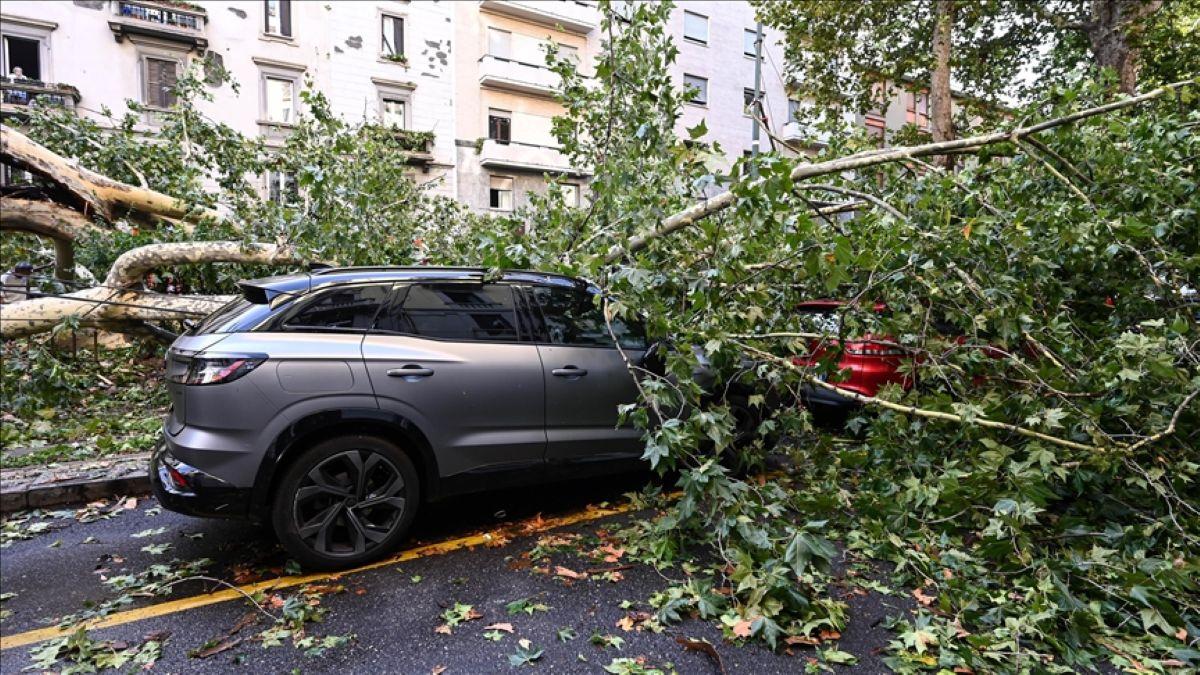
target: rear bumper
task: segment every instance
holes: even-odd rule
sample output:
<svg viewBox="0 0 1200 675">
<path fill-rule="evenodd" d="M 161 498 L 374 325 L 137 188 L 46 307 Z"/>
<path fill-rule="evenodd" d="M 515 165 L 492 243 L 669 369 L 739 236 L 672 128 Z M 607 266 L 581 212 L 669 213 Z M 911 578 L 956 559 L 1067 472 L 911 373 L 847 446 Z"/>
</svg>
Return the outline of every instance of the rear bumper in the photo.
<svg viewBox="0 0 1200 675">
<path fill-rule="evenodd" d="M 172 455 L 170 439 L 165 435 L 151 454 L 149 476 L 154 494 L 162 506 L 170 510 L 192 516 L 216 518 L 252 519 L 250 508 L 252 489 L 234 487 L 219 479 L 182 462 Z"/>
</svg>

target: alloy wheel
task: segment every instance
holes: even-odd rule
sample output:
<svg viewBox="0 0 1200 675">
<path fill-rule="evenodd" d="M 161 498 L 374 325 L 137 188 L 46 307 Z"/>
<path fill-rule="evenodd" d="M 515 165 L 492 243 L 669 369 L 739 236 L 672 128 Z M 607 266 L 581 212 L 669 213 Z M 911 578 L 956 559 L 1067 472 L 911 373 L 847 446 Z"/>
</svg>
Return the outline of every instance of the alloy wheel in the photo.
<svg viewBox="0 0 1200 675">
<path fill-rule="evenodd" d="M 349 556 L 363 554 L 388 539 L 402 521 L 407 501 L 405 481 L 397 467 L 385 456 L 370 450 L 349 450 L 328 457 L 309 470 L 301 481 L 293 499 L 293 517 L 300 539 L 315 552 L 330 556 Z"/>
</svg>

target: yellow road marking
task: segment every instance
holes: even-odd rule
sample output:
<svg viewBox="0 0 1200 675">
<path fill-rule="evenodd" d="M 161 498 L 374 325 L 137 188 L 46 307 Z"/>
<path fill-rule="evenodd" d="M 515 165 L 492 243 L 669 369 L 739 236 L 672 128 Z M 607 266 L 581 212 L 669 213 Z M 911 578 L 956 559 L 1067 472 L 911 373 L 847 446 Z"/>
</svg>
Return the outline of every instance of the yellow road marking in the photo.
<svg viewBox="0 0 1200 675">
<path fill-rule="evenodd" d="M 260 591 L 288 588 L 315 582 L 326 581 L 365 571 L 484 544 L 488 541 L 485 534 L 475 534 L 417 547 L 402 551 L 388 558 L 352 569 L 335 572 L 280 577 L 199 595 L 120 612 L 82 624 L 89 630 L 108 628 L 242 598 Z M 560 517 L 545 519 L 535 528 L 521 534 L 535 534 L 558 528 L 633 511 L 633 505 L 626 504 L 609 508 L 593 508 Z M 32 630 L 9 636 L 0 636 L 0 651 L 62 637 L 73 633 L 80 626 L 73 626 L 68 628 L 50 627 Z"/>
</svg>

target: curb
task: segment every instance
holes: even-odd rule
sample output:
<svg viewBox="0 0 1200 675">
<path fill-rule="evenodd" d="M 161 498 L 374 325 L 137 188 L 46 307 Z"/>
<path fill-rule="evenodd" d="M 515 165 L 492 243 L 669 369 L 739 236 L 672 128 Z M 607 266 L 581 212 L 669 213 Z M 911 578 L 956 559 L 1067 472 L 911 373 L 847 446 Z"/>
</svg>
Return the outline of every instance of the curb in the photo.
<svg viewBox="0 0 1200 675">
<path fill-rule="evenodd" d="M 71 481 L 49 486 L 38 486 L 23 490 L 0 491 L 0 513 L 8 513 L 27 509 L 47 507 L 75 503 L 85 503 L 118 495 L 129 496 L 149 493 L 151 489 L 148 474 L 114 479 L 106 479 Z"/>
<path fill-rule="evenodd" d="M 129 496 L 149 493 L 151 488 L 146 466 L 148 455 L 135 455 L 104 461 L 69 462 L 57 466 L 49 480 L 29 472 L 31 477 L 22 479 L 18 470 L 3 471 L 4 479 L 0 489 L 0 513 L 77 503 L 85 503 L 114 496 Z"/>
</svg>

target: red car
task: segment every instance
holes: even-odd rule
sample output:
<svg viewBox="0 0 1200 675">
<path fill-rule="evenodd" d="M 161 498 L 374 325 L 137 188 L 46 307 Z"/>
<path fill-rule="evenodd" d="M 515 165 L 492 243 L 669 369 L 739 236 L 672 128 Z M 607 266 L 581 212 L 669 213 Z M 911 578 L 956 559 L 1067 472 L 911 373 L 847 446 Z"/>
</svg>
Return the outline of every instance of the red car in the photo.
<svg viewBox="0 0 1200 675">
<path fill-rule="evenodd" d="M 809 339 L 809 351 L 806 355 L 792 357 L 797 366 L 819 368 L 831 353 L 837 354 L 836 373 L 821 378 L 839 387 L 866 396 L 875 396 L 885 384 L 895 383 L 907 390 L 915 384 L 911 375 L 901 371 L 901 366 L 912 360 L 913 356 L 903 348 L 895 344 L 892 336 L 867 334 L 842 342 L 838 337 L 841 332 L 841 309 L 846 304 L 843 300 L 809 300 L 797 306 L 802 331 L 830 336 L 824 339 Z M 816 413 L 834 413 L 839 417 L 858 403 L 852 399 L 815 385 L 809 384 L 802 388 L 801 401 Z M 881 315 L 887 311 L 887 306 L 877 302 L 873 310 Z"/>
</svg>

